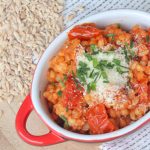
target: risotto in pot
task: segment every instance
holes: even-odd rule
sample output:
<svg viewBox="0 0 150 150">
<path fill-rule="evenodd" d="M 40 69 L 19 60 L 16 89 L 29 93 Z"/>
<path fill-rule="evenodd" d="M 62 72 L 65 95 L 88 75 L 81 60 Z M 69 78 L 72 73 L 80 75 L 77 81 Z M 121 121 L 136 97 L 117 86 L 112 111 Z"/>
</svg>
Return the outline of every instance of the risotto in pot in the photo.
<svg viewBox="0 0 150 150">
<path fill-rule="evenodd" d="M 137 25 L 132 28 L 129 32 L 123 30 L 119 24 L 110 25 L 103 29 L 98 27 L 93 23 L 86 23 L 84 24 L 78 25 L 69 31 L 68 38 L 56 56 L 49 61 L 49 69 L 47 73 L 47 79 L 49 82 L 43 94 L 48 103 L 50 113 L 52 118 L 57 124 L 66 129 L 75 132 L 85 134 L 101 134 L 111 132 L 117 130 L 126 126 L 142 117 L 146 113 L 149 111 L 150 107 L 150 29 L 143 29 Z"/>
</svg>

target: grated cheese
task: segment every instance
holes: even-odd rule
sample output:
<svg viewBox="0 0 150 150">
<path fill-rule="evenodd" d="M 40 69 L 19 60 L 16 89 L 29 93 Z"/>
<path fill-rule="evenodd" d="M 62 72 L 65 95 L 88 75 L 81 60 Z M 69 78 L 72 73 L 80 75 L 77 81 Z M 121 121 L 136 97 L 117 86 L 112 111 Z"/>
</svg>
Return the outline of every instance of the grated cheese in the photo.
<svg viewBox="0 0 150 150">
<path fill-rule="evenodd" d="M 104 102 L 107 104 L 112 105 L 115 103 L 116 99 L 115 97 L 118 95 L 120 90 L 126 87 L 128 80 L 128 72 L 126 73 L 121 74 L 117 72 L 115 68 L 111 69 L 105 69 L 105 70 L 107 74 L 109 83 L 104 83 L 103 80 L 104 82 L 103 78 L 99 78 L 96 83 L 96 90 L 91 92 L 92 97 L 94 97 L 93 102 L 94 103 L 95 101 L 100 102 Z M 121 65 L 126 66 L 124 67 L 129 67 L 127 62 L 126 62 L 124 54 L 123 55 L 122 50 L 123 49 L 119 48 L 118 49 L 109 54 L 101 52 L 93 56 L 94 57 L 99 61 L 102 60 L 108 60 L 106 61 L 111 62 L 114 60 L 112 59 L 117 59 L 121 61 Z M 80 60 L 81 61 L 87 64 L 90 69 L 89 68 L 88 74 L 86 78 L 86 82 L 87 84 L 91 82 L 93 80 L 89 77 L 90 73 L 93 69 L 98 71 L 97 69 L 93 67 L 93 62 L 88 60 L 84 54 L 82 53 L 78 53 L 76 57 L 77 68 L 78 70 L 79 64 Z M 85 84 L 84 87 L 85 91 L 87 91 L 87 87 Z M 125 99 L 126 98 L 122 99 L 125 100 Z M 86 94 L 85 92 L 84 94 Z"/>
</svg>

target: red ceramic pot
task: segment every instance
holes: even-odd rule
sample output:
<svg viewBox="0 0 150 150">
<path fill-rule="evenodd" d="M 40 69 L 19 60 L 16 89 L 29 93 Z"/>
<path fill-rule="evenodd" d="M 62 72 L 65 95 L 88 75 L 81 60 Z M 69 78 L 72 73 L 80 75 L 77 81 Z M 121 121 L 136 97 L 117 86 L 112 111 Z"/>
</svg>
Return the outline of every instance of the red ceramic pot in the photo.
<svg viewBox="0 0 150 150">
<path fill-rule="evenodd" d="M 42 146 L 43 145 L 49 145 L 58 143 L 63 142 L 67 140 L 73 140 L 87 142 L 102 142 L 112 140 L 117 138 L 128 134 L 134 131 L 146 123 L 150 121 L 150 112 L 149 112 L 137 121 L 123 128 L 113 132 L 109 133 L 102 134 L 96 135 L 85 135 L 77 133 L 72 132 L 64 129 L 59 126 L 51 119 L 46 102 L 43 97 L 42 94 L 46 86 L 47 82 L 46 77 L 46 73 L 48 69 L 48 62 L 57 52 L 61 47 L 67 38 L 67 33 L 72 27 L 69 28 L 62 33 L 52 42 L 44 53 L 39 62 L 35 71 L 31 88 L 31 92 L 25 99 L 17 114 L 16 119 L 16 129 L 21 138 L 26 142 L 30 144 Z M 126 29 L 130 29 L 133 25 L 138 24 L 144 27 L 150 27 L 150 14 L 144 12 L 133 10 L 129 10 L 125 9 L 123 10 L 113 10 L 96 14 L 83 20 L 78 23 L 79 24 L 87 22 L 91 22 L 95 23 L 99 26 L 106 26 L 113 23 L 119 23 Z M 40 136 L 36 136 L 32 135 L 27 131 L 26 126 L 26 122 L 28 117 L 32 110 L 35 110 L 41 119 L 47 126 L 51 130 L 48 134 Z"/>
</svg>

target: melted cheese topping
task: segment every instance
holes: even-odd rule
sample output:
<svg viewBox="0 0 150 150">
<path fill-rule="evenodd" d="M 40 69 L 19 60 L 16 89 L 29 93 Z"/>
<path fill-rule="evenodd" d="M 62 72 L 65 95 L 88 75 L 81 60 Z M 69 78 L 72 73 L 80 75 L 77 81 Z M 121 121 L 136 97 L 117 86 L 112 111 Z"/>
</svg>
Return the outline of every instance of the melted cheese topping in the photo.
<svg viewBox="0 0 150 150">
<path fill-rule="evenodd" d="M 94 102 L 95 101 L 100 102 L 104 102 L 109 105 L 113 105 L 117 99 L 119 94 L 122 89 L 126 87 L 128 80 L 128 72 L 126 73 L 121 74 L 117 72 L 115 68 L 111 69 L 107 69 L 107 67 L 105 70 L 107 74 L 109 83 L 105 83 L 102 81 L 104 81 L 102 77 L 97 80 L 96 85 L 96 90 L 90 92 L 93 98 L 94 96 L 93 104 Z M 94 57 L 99 61 L 102 60 L 108 60 L 106 61 L 111 62 L 115 59 L 117 59 L 121 61 L 121 65 L 127 67 L 129 67 L 127 62 L 126 62 L 124 54 L 122 53 L 122 49 L 120 48 L 110 53 L 105 53 L 101 52 L 93 56 Z M 92 82 L 92 80 L 89 76 L 92 70 L 98 71 L 97 69 L 93 67 L 93 62 L 88 60 L 83 53 L 78 53 L 76 57 L 77 69 L 79 68 L 79 62 L 81 61 L 87 64 L 90 69 L 89 68 L 88 74 L 86 78 L 86 82 L 87 84 L 91 82 Z M 122 95 L 121 99 L 125 101 L 126 97 Z M 85 84 L 84 87 L 85 91 L 87 91 L 87 87 Z"/>
</svg>

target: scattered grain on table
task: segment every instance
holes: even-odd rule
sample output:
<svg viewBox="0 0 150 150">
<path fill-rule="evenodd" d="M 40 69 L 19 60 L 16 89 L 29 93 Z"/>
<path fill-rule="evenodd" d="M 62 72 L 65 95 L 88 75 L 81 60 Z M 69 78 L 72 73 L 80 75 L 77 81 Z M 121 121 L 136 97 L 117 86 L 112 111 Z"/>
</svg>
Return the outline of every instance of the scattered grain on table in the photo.
<svg viewBox="0 0 150 150">
<path fill-rule="evenodd" d="M 23 97 L 29 92 L 29 88 L 31 84 L 32 76 L 36 65 L 40 57 L 43 52 L 48 46 L 51 41 L 58 35 L 63 28 L 63 18 L 61 15 L 63 8 L 64 1 L 62 0 L 19 0 L 1 0 L 0 3 L 0 63 L 0 101 L 6 100 L 9 104 L 14 100 L 23 100 Z"/>
<path fill-rule="evenodd" d="M 0 110 L 0 120 L 2 117 L 4 112 L 2 111 L 4 110 Z"/>
</svg>

